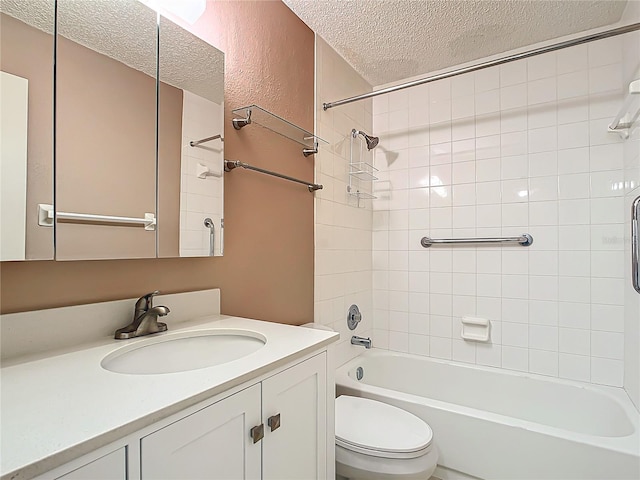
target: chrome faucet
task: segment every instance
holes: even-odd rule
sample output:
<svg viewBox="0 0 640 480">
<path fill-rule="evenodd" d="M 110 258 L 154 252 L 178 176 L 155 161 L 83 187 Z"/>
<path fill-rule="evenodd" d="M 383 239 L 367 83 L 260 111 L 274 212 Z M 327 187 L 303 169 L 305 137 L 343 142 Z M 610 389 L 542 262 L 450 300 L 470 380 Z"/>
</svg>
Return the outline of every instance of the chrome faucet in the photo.
<svg viewBox="0 0 640 480">
<path fill-rule="evenodd" d="M 367 349 L 370 349 L 372 346 L 372 342 L 370 338 L 366 338 L 357 336 L 352 336 L 351 339 L 351 343 L 352 345 L 363 346 Z"/>
<path fill-rule="evenodd" d="M 161 292 L 155 291 L 145 295 L 138 299 L 135 306 L 134 317 L 132 323 L 120 329 L 115 332 L 115 339 L 128 339 L 160 332 L 166 331 L 167 327 L 166 323 L 157 322 L 159 316 L 166 316 L 171 310 L 165 306 L 153 306 L 153 297 Z"/>
</svg>

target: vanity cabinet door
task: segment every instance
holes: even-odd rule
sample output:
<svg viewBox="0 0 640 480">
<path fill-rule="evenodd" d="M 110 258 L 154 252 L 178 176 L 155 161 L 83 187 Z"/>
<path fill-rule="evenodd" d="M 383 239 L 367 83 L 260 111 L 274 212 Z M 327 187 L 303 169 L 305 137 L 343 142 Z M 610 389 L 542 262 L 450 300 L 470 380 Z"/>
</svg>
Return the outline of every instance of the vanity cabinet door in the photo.
<svg viewBox="0 0 640 480">
<path fill-rule="evenodd" d="M 327 401 L 326 378 L 326 354 L 322 353 L 263 381 L 263 419 L 265 431 L 265 437 L 263 441 L 263 480 L 325 480 L 327 468 L 326 445 L 326 413 Z"/>
<path fill-rule="evenodd" d="M 214 480 L 261 479 L 261 442 L 253 443 L 250 433 L 251 427 L 261 424 L 261 392 L 260 383 L 222 400 L 159 430 L 141 439 L 141 480 L 175 479 L 180 480 Z"/>
<path fill-rule="evenodd" d="M 126 480 L 126 464 L 125 447 L 120 449 L 91 462 L 72 471 L 60 477 L 56 480 Z"/>
</svg>

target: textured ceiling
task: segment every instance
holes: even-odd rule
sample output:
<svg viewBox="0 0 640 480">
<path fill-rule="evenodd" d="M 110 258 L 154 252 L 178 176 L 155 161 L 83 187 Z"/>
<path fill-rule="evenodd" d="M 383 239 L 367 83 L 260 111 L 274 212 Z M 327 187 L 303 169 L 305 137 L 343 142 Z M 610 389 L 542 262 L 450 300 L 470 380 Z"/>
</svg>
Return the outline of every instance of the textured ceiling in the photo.
<svg viewBox="0 0 640 480">
<path fill-rule="evenodd" d="M 400 0 L 283 0 L 312 29 L 325 40 L 374 86 L 412 77 L 547 40 L 611 24 L 620 20 L 627 0 Z"/>
<path fill-rule="evenodd" d="M 154 77 L 156 73 L 156 47 L 157 13 L 136 0 L 58 0 L 58 28 L 59 34 L 95 51 L 103 54 Z M 224 57 L 223 53 L 166 19 L 162 17 L 160 35 L 160 76 L 162 81 L 194 93 L 217 103 L 223 103 Z M 48 33 L 52 33 L 53 17 L 53 0 L 0 0 L 0 11 Z"/>
</svg>

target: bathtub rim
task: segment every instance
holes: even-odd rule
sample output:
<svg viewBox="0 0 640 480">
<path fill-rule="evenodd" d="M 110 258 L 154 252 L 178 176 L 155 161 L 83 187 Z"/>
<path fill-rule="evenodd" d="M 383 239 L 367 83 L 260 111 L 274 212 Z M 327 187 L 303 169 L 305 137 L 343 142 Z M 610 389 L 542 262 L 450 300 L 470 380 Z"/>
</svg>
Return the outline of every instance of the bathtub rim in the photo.
<svg viewBox="0 0 640 480">
<path fill-rule="evenodd" d="M 491 421 L 497 421 L 510 426 L 566 439 L 634 456 L 640 459 L 640 414 L 636 409 L 623 387 L 613 387 L 563 379 L 526 372 L 513 371 L 500 368 L 467 363 L 375 348 L 364 352 L 337 368 L 335 376 L 336 392 L 342 387 L 355 391 L 367 392 L 380 397 L 388 397 L 407 402 L 427 405 L 437 409 L 446 410 L 466 416 Z M 428 362 L 437 363 L 459 368 L 489 372 L 523 378 L 527 378 L 591 390 L 608 397 L 622 408 L 633 428 L 633 432 L 629 435 L 614 437 L 608 437 L 576 432 L 562 428 L 555 427 L 496 413 L 484 411 L 474 408 L 393 390 L 364 383 L 351 378 L 347 373 L 366 357 L 379 357 L 381 356 L 403 357 Z M 437 445 L 437 437 L 433 440 Z"/>
</svg>

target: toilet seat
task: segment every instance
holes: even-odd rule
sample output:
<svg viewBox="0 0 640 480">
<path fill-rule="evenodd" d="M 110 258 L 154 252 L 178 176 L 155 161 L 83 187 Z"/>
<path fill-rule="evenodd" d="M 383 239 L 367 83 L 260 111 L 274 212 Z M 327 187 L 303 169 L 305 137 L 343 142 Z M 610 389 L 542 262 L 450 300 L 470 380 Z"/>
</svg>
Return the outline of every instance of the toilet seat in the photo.
<svg viewBox="0 0 640 480">
<path fill-rule="evenodd" d="M 335 436 L 337 445 L 350 451 L 370 456 L 394 459 L 406 459 L 415 458 L 425 455 L 429 450 L 434 435 L 428 424 L 418 417 L 412 414 L 394 406 L 366 398 L 346 396 L 339 396 L 335 402 L 336 428 Z"/>
</svg>

